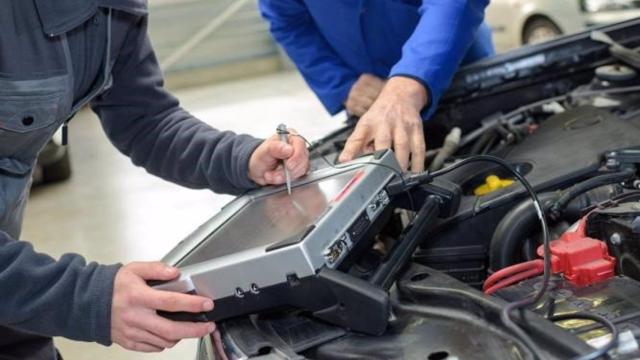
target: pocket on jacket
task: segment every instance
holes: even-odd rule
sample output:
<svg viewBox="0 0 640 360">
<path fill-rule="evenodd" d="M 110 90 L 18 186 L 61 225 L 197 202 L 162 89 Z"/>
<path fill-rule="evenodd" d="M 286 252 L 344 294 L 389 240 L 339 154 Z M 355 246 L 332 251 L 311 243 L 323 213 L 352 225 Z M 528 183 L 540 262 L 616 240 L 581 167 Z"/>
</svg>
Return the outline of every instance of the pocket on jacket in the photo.
<svg viewBox="0 0 640 360">
<path fill-rule="evenodd" d="M 61 99 L 63 95 L 62 91 L 50 91 L 46 93 L 30 93 L 0 94 L 0 169 L 13 174 L 23 175 L 29 172 L 35 162 L 37 155 L 58 127 L 60 121 L 59 110 Z"/>
</svg>

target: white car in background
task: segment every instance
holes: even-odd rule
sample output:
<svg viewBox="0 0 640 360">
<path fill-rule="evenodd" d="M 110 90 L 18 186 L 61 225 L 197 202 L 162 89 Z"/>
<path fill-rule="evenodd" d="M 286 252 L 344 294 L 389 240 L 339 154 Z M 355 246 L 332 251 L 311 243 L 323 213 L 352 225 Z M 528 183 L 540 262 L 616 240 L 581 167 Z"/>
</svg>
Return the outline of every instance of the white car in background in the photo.
<svg viewBox="0 0 640 360">
<path fill-rule="evenodd" d="M 486 20 L 493 31 L 493 39 L 497 50 L 502 51 L 528 44 L 538 43 L 552 38 L 562 34 L 574 33 L 589 27 L 623 21 L 640 16 L 640 0 L 492 0 L 486 11 Z"/>
</svg>

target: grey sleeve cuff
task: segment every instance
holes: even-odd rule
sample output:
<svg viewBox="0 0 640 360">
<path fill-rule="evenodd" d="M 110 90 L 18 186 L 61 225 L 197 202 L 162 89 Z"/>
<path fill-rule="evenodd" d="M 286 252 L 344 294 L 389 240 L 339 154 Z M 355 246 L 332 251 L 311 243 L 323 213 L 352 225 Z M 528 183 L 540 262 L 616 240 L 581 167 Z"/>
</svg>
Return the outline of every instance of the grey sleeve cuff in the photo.
<svg viewBox="0 0 640 360">
<path fill-rule="evenodd" d="M 122 265 L 117 264 L 116 265 L 100 266 L 94 275 L 94 280 L 95 288 L 93 289 L 94 305 L 92 308 L 94 322 L 93 323 L 94 332 L 93 337 L 97 343 L 107 346 L 112 345 L 111 332 L 111 314 L 114 286 L 114 282 L 116 274 Z"/>
<path fill-rule="evenodd" d="M 241 190 L 250 190 L 258 187 L 258 185 L 249 178 L 249 163 L 251 156 L 255 150 L 264 140 L 260 139 L 256 139 L 250 136 L 244 135 L 239 135 L 237 140 L 240 144 L 234 150 L 234 167 L 233 182 L 235 186 Z"/>
</svg>

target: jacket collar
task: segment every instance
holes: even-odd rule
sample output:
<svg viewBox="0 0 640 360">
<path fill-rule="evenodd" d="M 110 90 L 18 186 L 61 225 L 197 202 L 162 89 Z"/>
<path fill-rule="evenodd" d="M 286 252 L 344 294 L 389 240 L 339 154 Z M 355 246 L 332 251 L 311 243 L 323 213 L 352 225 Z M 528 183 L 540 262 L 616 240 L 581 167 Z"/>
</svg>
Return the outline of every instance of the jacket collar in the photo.
<svg viewBox="0 0 640 360">
<path fill-rule="evenodd" d="M 50 36 L 56 36 L 67 32 L 80 25 L 93 16 L 99 7 L 106 7 L 131 13 L 140 16 L 144 16 L 148 14 L 147 4 L 147 0 L 34 0 L 43 29 L 46 34 Z"/>
</svg>

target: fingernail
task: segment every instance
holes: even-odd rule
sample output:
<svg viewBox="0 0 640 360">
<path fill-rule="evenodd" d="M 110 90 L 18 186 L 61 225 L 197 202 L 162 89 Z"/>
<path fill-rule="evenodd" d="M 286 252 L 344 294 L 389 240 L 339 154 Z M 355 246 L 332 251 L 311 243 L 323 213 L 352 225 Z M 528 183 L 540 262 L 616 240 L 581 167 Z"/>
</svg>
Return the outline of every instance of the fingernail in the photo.
<svg viewBox="0 0 640 360">
<path fill-rule="evenodd" d="M 206 311 L 211 311 L 213 309 L 214 305 L 212 300 L 208 300 L 203 303 L 203 310 Z"/>
<path fill-rule="evenodd" d="M 171 275 L 172 274 L 177 270 L 173 267 L 168 266 L 164 268 L 166 269 L 164 270 L 167 275 Z"/>
<path fill-rule="evenodd" d="M 208 332 L 210 333 L 214 332 L 216 328 L 215 324 L 209 324 L 208 328 Z"/>
</svg>

